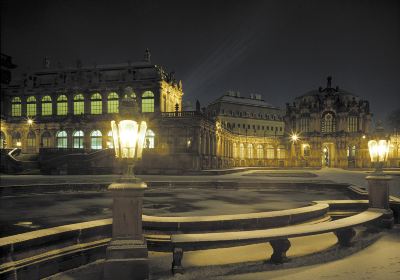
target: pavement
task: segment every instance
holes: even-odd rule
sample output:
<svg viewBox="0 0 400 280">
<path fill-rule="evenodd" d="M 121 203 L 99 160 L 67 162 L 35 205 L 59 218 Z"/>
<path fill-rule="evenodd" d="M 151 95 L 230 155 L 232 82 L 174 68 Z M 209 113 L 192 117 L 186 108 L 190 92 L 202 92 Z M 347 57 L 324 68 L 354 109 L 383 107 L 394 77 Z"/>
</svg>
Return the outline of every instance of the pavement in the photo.
<svg viewBox="0 0 400 280">
<path fill-rule="evenodd" d="M 136 176 L 146 181 L 161 181 L 165 182 L 186 181 L 196 182 L 197 181 L 227 181 L 246 182 L 250 181 L 255 182 L 259 181 L 266 182 L 326 182 L 347 183 L 363 187 L 368 188 L 365 177 L 371 174 L 371 171 L 357 171 L 334 168 L 323 168 L 318 170 L 302 169 L 279 170 L 275 169 L 271 170 L 265 170 L 265 176 L 260 175 L 260 170 L 253 170 L 235 173 L 220 175 L 140 175 Z M 56 184 L 63 183 L 112 183 L 120 176 L 116 175 L 26 175 L 10 175 L 0 174 L 0 187 L 14 185 Z M 400 197 L 400 171 L 386 171 L 386 175 L 391 175 L 393 179 L 390 184 L 390 194 L 396 196 Z M 312 176 L 292 175 L 297 172 L 298 174 L 305 173 L 311 173 L 317 175 L 317 177 Z M 270 176 L 279 173 L 289 173 L 288 176 L 280 176 L 282 175 Z M 251 174 L 258 174 L 252 177 Z"/>
</svg>

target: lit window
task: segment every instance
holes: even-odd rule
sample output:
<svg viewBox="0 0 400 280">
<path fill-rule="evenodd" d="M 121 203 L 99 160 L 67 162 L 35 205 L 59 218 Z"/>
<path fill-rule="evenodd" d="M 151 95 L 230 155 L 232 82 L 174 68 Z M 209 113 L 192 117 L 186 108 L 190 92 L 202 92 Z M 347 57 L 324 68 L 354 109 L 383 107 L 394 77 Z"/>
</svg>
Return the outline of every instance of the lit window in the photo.
<svg viewBox="0 0 400 280">
<path fill-rule="evenodd" d="M 37 110 L 36 98 L 33 96 L 29 96 L 27 100 L 27 116 L 36 116 Z"/>
<path fill-rule="evenodd" d="M 278 159 L 284 159 L 286 157 L 285 148 L 285 147 L 281 145 L 281 146 L 278 147 L 277 151 L 277 155 Z"/>
<path fill-rule="evenodd" d="M 82 94 L 77 94 L 74 98 L 74 115 L 79 115 L 84 114 L 84 98 Z"/>
<path fill-rule="evenodd" d="M 50 140 L 51 142 L 51 134 L 47 131 L 46 131 L 42 134 L 41 143 L 43 148 L 47 148 L 51 147 Z"/>
<path fill-rule="evenodd" d="M 36 136 L 34 132 L 32 131 L 30 131 L 27 136 L 27 148 L 31 150 L 32 148 L 33 150 L 36 146 Z"/>
<path fill-rule="evenodd" d="M 44 96 L 42 99 L 42 116 L 47 116 L 52 115 L 52 100 L 50 96 Z"/>
<path fill-rule="evenodd" d="M 356 116 L 350 116 L 347 118 L 347 122 L 348 132 L 357 132 L 358 130 L 358 117 Z"/>
<path fill-rule="evenodd" d="M 269 159 L 274 159 L 275 157 L 275 150 L 273 146 L 274 145 L 269 145 L 271 144 L 267 145 L 266 150 L 266 158 Z"/>
<path fill-rule="evenodd" d="M 155 138 L 155 134 L 152 130 L 148 129 L 146 132 L 145 139 L 145 148 L 148 148 L 153 149 L 155 145 L 154 146 L 155 140 L 154 142 Z"/>
<path fill-rule="evenodd" d="M 64 95 L 60 95 L 57 99 L 57 115 L 67 115 L 68 111 L 68 101 L 66 96 Z"/>
<path fill-rule="evenodd" d="M 112 130 L 110 130 L 107 135 L 107 147 L 111 149 L 112 148 L 114 148 L 113 137 Z"/>
<path fill-rule="evenodd" d="M 321 125 L 321 129 L 322 133 L 331 133 L 336 131 L 336 127 L 334 115 L 332 113 L 328 113 L 323 116 L 323 117 Z"/>
<path fill-rule="evenodd" d="M 242 144 L 240 144 L 239 149 L 239 157 L 242 159 L 244 159 L 244 145 Z"/>
<path fill-rule="evenodd" d="M 300 131 L 305 132 L 309 132 L 309 118 L 304 117 L 300 119 Z"/>
<path fill-rule="evenodd" d="M 90 136 L 91 136 L 91 149 L 102 149 L 102 135 L 100 131 L 98 130 L 96 130 L 92 132 Z"/>
<path fill-rule="evenodd" d="M 248 144 L 247 149 L 247 154 L 249 155 L 247 155 L 249 159 L 252 159 L 253 157 L 253 146 L 252 144 Z"/>
<path fill-rule="evenodd" d="M 262 145 L 258 145 L 257 148 L 257 158 L 259 159 L 263 159 L 264 157 L 264 150 Z"/>
<path fill-rule="evenodd" d="M 12 110 L 11 115 L 16 117 L 17 116 L 21 116 L 21 109 L 22 105 L 21 104 L 21 99 L 18 97 L 14 97 L 12 100 Z"/>
<path fill-rule="evenodd" d="M 21 147 L 21 134 L 18 132 L 16 132 L 12 134 L 12 147 Z"/>
<path fill-rule="evenodd" d="M 67 135 L 66 131 L 59 131 L 56 136 L 57 149 L 58 148 L 67 148 L 67 143 L 68 143 L 67 139 Z"/>
<path fill-rule="evenodd" d="M 117 93 L 113 92 L 108 95 L 107 108 L 107 112 L 110 113 L 118 113 L 119 111 L 119 97 Z"/>
<path fill-rule="evenodd" d="M 142 98 L 142 112 L 154 112 L 154 95 L 151 91 L 147 91 L 143 93 Z"/>
<path fill-rule="evenodd" d="M 83 144 L 84 136 L 84 132 L 82 131 L 75 131 L 73 134 L 73 148 L 84 148 Z"/>
<path fill-rule="evenodd" d="M 96 93 L 91 96 L 91 114 L 102 114 L 102 98 L 100 94 L 98 93 Z"/>
</svg>

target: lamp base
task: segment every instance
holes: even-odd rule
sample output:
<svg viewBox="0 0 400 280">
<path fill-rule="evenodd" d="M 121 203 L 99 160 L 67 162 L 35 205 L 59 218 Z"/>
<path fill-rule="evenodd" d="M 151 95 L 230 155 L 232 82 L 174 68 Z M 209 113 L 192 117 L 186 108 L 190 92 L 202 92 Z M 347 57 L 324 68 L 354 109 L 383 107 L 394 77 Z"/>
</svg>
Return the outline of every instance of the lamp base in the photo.
<svg viewBox="0 0 400 280">
<path fill-rule="evenodd" d="M 107 248 L 106 255 L 106 260 L 104 265 L 103 278 L 104 280 L 119 279 L 127 279 L 142 280 L 149 279 L 149 275 L 148 254 L 147 245 L 145 240 L 112 240 Z"/>
</svg>

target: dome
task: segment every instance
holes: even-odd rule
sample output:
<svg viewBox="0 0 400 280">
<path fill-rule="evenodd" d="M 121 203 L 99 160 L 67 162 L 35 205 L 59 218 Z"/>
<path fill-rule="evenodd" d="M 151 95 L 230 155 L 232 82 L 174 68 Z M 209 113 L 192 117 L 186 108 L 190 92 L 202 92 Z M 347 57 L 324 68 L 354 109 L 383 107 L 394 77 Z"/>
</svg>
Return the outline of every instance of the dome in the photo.
<svg viewBox="0 0 400 280">
<path fill-rule="evenodd" d="M 335 96 L 336 95 L 354 97 L 358 97 L 358 96 L 340 88 L 338 86 L 334 87 L 331 86 L 332 77 L 328 76 L 327 79 L 327 84 L 325 88 L 319 87 L 321 88 L 309 91 L 302 95 L 296 98 L 297 99 L 303 98 L 309 96 L 319 96 L 323 97 L 329 95 Z"/>
</svg>

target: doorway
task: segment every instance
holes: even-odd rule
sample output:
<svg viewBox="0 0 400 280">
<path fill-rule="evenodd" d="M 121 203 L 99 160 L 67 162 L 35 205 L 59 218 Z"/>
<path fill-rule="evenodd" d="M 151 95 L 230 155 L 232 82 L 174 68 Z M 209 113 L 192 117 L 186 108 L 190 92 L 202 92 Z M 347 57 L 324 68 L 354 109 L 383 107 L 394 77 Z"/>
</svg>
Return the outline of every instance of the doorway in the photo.
<svg viewBox="0 0 400 280">
<path fill-rule="evenodd" d="M 330 165 L 330 154 L 329 147 L 326 145 L 324 145 L 322 149 L 322 166 L 327 167 L 331 166 Z"/>
</svg>

